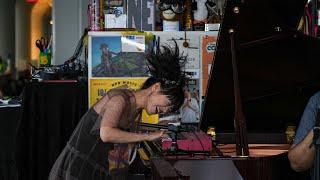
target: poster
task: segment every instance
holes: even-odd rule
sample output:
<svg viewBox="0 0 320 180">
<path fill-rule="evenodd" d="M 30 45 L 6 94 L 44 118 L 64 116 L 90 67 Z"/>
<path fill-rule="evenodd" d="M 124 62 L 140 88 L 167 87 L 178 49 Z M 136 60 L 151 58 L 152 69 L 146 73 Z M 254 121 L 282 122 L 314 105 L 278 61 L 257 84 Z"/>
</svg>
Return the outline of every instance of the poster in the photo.
<svg viewBox="0 0 320 180">
<path fill-rule="evenodd" d="M 90 79 L 89 90 L 89 107 L 91 107 L 105 95 L 109 90 L 118 88 L 121 89 L 126 89 L 137 90 L 141 88 L 147 78 L 117 78 L 107 79 L 103 78 L 105 79 Z M 148 115 L 145 110 L 143 110 L 142 115 L 142 122 L 145 123 L 157 124 L 158 122 L 159 116 L 157 115 Z"/>
<path fill-rule="evenodd" d="M 145 51 L 145 36 L 143 35 L 128 35 L 126 36 L 122 36 L 121 38 L 122 48 L 122 52 L 129 52 L 144 53 Z"/>
<path fill-rule="evenodd" d="M 200 96 L 201 91 L 201 87 L 200 70 L 199 69 L 197 70 L 191 70 L 193 71 L 187 70 L 187 71 L 189 78 L 187 85 L 184 90 L 184 93 L 185 97 L 184 102 L 181 108 L 180 107 L 180 112 L 181 122 L 186 123 L 198 123 L 200 120 L 201 99 Z"/>
<path fill-rule="evenodd" d="M 89 49 L 89 53 L 91 53 L 89 59 L 89 77 L 147 77 L 147 64 L 145 58 L 145 39 L 143 35 L 138 35 L 124 36 L 120 35 L 98 36 L 91 36 L 91 49 Z"/>
<path fill-rule="evenodd" d="M 199 69 L 200 67 L 200 52 L 199 43 L 200 45 L 199 39 L 199 35 L 186 33 L 182 32 L 181 33 L 171 32 L 169 33 L 168 32 L 164 33 L 158 34 L 158 40 L 160 43 L 160 45 L 170 45 L 168 46 L 174 47 L 174 41 L 176 41 L 179 48 L 180 55 L 187 56 L 186 68 L 189 69 Z M 185 47 L 184 44 L 188 43 L 188 47 Z"/>
<path fill-rule="evenodd" d="M 200 70 L 201 69 L 190 69 L 186 70 L 188 81 L 184 89 L 184 100 L 183 104 L 179 110 L 178 112 L 175 112 L 163 115 L 162 113 L 159 117 L 159 124 L 161 124 L 172 123 L 181 121 L 183 123 L 198 123 L 200 120 L 201 98 L 200 99 L 201 88 L 200 83 L 201 85 Z"/>
<path fill-rule="evenodd" d="M 217 36 L 213 36 L 203 35 L 201 38 L 201 51 L 202 69 L 202 96 L 205 96 L 207 88 L 209 77 L 210 72 L 214 57 L 214 54 L 216 46 Z"/>
<path fill-rule="evenodd" d="M 90 79 L 90 85 L 89 83 L 90 91 L 89 89 L 90 93 L 89 103 L 90 107 L 93 105 L 105 95 L 109 90 L 117 88 L 122 89 L 130 89 L 135 90 L 140 89 L 144 82 L 145 82 L 146 78 L 117 78 L 107 79 L 103 78 L 105 79 Z"/>
</svg>

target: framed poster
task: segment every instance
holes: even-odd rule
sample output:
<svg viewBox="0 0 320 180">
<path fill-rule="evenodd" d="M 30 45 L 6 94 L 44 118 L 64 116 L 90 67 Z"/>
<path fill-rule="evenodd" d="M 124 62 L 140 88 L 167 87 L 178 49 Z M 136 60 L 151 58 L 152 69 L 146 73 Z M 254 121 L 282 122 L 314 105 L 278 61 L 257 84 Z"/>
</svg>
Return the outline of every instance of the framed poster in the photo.
<svg viewBox="0 0 320 180">
<path fill-rule="evenodd" d="M 146 44 L 146 40 L 144 34 L 134 34 L 111 32 L 89 32 L 89 53 L 88 64 L 89 78 L 98 78 L 121 77 L 144 77 L 148 76 L 147 69 L 147 63 L 145 58 Z"/>
</svg>

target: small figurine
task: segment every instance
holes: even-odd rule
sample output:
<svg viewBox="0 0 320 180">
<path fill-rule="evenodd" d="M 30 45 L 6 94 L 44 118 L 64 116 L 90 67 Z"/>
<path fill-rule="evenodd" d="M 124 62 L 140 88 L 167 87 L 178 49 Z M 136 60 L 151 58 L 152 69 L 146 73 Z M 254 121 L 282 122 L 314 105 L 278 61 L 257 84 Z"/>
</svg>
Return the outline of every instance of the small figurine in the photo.
<svg viewBox="0 0 320 180">
<path fill-rule="evenodd" d="M 195 27 L 195 30 L 204 30 L 204 24 L 207 23 L 208 17 L 208 10 L 206 4 L 207 0 L 195 0 L 196 4 L 196 11 L 195 9 L 193 15 L 194 21 L 193 23 Z"/>
<path fill-rule="evenodd" d="M 180 29 L 181 16 L 184 11 L 184 1 L 182 0 L 160 0 L 159 4 L 158 5 L 160 11 L 161 11 L 160 15 L 162 20 L 163 30 L 164 31 L 179 31 Z"/>
<path fill-rule="evenodd" d="M 208 14 L 208 10 L 206 6 L 206 4 L 207 0 L 195 0 L 197 4 L 197 10 L 195 10 L 193 15 L 194 17 L 194 21 L 197 22 L 205 22 L 207 20 Z"/>
</svg>

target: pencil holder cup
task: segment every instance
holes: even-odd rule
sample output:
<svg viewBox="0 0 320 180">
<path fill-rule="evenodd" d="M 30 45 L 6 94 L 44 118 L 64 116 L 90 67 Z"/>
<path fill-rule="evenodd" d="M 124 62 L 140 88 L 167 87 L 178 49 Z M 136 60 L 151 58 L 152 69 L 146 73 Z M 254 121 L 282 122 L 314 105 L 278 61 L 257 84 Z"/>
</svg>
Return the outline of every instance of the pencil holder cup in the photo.
<svg viewBox="0 0 320 180">
<path fill-rule="evenodd" d="M 51 65 L 51 52 L 40 52 L 39 57 L 40 62 L 40 66 L 47 66 Z"/>
</svg>

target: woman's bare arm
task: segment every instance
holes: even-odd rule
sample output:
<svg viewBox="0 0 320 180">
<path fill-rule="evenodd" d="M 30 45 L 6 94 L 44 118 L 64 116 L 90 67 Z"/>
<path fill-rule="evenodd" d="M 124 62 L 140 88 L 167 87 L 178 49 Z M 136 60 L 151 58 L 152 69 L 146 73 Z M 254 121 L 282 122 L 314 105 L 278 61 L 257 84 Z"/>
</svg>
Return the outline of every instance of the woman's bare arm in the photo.
<svg viewBox="0 0 320 180">
<path fill-rule="evenodd" d="M 164 135 L 164 131 L 158 131 L 151 133 L 147 134 L 137 133 L 133 133 L 124 131 L 117 128 L 109 127 L 101 127 L 100 132 L 100 136 L 103 142 L 120 143 L 130 143 L 144 141 L 152 141 L 160 138 Z"/>
<path fill-rule="evenodd" d="M 123 112 L 125 108 L 126 100 L 121 96 L 115 96 L 110 99 L 106 103 L 104 106 L 104 110 L 102 110 L 100 114 L 101 114 L 102 118 L 100 128 L 100 137 L 103 142 L 120 143 L 129 143 L 143 141 L 151 141 L 159 138 L 163 136 L 163 131 L 159 131 L 155 132 L 149 134 L 135 133 L 124 131 L 118 128 L 120 119 Z"/>
</svg>

